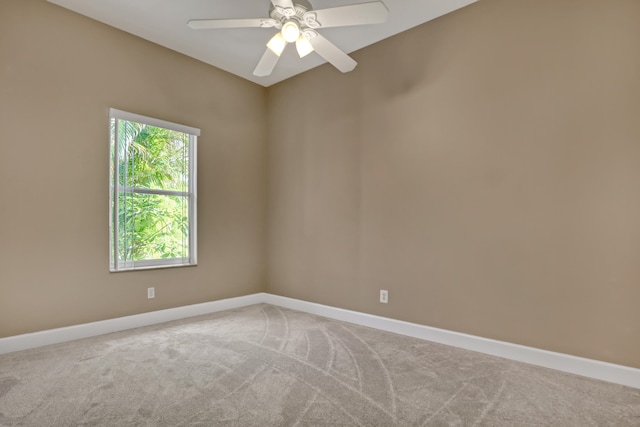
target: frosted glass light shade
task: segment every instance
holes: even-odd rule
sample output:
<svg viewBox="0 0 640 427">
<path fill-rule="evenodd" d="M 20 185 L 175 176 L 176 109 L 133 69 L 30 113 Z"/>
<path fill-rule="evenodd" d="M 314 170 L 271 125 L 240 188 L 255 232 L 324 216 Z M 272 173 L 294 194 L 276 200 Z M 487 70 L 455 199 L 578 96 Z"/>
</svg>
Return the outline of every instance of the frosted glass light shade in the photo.
<svg viewBox="0 0 640 427">
<path fill-rule="evenodd" d="M 287 43 L 279 31 L 276 35 L 271 38 L 267 44 L 267 46 L 272 52 L 278 56 L 281 55 Z"/>
<path fill-rule="evenodd" d="M 299 57 L 302 58 L 314 51 L 314 49 L 309 40 L 301 36 L 297 39 L 296 43 L 296 47 Z"/>
<path fill-rule="evenodd" d="M 287 21 L 282 27 L 281 31 L 283 39 L 290 43 L 295 42 L 299 38 L 300 34 L 300 30 L 297 24 L 293 21 Z"/>
</svg>

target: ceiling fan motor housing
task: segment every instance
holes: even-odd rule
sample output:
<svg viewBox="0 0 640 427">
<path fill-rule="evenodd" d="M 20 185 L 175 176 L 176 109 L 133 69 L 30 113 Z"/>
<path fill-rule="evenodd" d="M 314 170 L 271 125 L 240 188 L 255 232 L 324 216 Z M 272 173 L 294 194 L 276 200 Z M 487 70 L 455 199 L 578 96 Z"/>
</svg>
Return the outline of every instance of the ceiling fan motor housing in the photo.
<svg viewBox="0 0 640 427">
<path fill-rule="evenodd" d="M 311 28 L 316 28 L 320 26 L 315 19 L 315 14 L 307 12 L 313 8 L 307 0 L 296 0 L 293 8 L 285 8 L 271 4 L 271 7 L 269 12 L 269 16 L 280 24 L 276 27 L 280 27 L 287 21 L 292 20 L 297 23 L 301 30 L 308 27 Z"/>
</svg>

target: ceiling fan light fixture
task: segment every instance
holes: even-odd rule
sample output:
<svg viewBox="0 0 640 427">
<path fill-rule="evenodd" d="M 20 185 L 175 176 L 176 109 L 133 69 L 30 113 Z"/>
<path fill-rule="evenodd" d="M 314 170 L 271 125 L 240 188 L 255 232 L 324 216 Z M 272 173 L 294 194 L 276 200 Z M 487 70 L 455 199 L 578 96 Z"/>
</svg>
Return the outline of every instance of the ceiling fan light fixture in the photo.
<svg viewBox="0 0 640 427">
<path fill-rule="evenodd" d="M 300 36 L 300 29 L 295 21 L 289 20 L 283 24 L 281 32 L 282 36 L 286 42 L 291 43 L 297 41 Z"/>
<path fill-rule="evenodd" d="M 275 54 L 278 56 L 280 56 L 286 46 L 287 42 L 279 31 L 270 39 L 266 46 Z"/>
<path fill-rule="evenodd" d="M 198 19 L 188 21 L 187 25 L 193 29 L 260 28 L 274 28 L 279 31 L 268 42 L 261 58 L 255 68 L 253 74 L 259 77 L 270 76 L 289 42 L 295 43 L 298 56 L 302 58 L 313 52 L 343 73 L 352 71 L 358 63 L 349 55 L 315 30 L 325 28 L 377 24 L 385 22 L 389 12 L 382 0 L 368 0 L 368 2 L 314 10 L 308 0 L 260 0 L 271 3 L 267 18 Z"/>
<path fill-rule="evenodd" d="M 299 57 L 302 58 L 315 50 L 309 40 L 302 36 L 300 36 L 296 41 L 296 47 Z"/>
</svg>

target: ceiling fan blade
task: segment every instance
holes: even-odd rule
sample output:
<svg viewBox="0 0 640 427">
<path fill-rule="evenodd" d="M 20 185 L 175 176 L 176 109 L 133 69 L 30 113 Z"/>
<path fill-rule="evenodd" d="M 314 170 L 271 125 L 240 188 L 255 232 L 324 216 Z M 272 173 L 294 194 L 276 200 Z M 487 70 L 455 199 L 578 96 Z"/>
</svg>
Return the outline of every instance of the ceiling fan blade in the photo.
<svg viewBox="0 0 640 427">
<path fill-rule="evenodd" d="M 260 60 L 253 73 L 254 75 L 259 77 L 266 76 L 270 75 L 275 67 L 280 57 L 274 53 L 273 53 L 268 47 Z"/>
<path fill-rule="evenodd" d="M 361 25 L 381 23 L 386 21 L 389 12 L 383 2 L 378 1 L 317 10 L 315 10 L 305 13 L 303 18 L 310 28 L 323 28 L 345 26 Z"/>
<path fill-rule="evenodd" d="M 187 25 L 193 29 L 212 29 L 235 28 L 245 28 L 249 27 L 256 28 L 267 28 L 275 26 L 276 22 L 274 19 L 268 18 L 249 18 L 247 19 L 201 19 L 188 21 Z"/>
<path fill-rule="evenodd" d="M 352 71 L 358 63 L 320 34 L 316 33 L 316 36 L 310 38 L 309 40 L 315 51 L 322 57 L 343 73 Z"/>
</svg>

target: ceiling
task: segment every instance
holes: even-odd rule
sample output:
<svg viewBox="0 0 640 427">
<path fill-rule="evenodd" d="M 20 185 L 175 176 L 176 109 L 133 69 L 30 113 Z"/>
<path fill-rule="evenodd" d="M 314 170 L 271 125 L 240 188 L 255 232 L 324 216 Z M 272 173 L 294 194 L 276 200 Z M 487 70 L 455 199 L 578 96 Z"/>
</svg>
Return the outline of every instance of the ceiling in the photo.
<svg viewBox="0 0 640 427">
<path fill-rule="evenodd" d="M 256 18 L 268 17 L 270 0 L 47 0 L 53 3 L 204 62 L 258 84 L 267 87 L 318 66 L 326 62 L 315 53 L 300 59 L 290 45 L 282 55 L 271 76 L 257 77 L 252 74 L 265 49 L 265 44 L 277 30 L 270 28 L 258 28 L 195 30 L 188 28 L 186 22 L 191 19 Z M 386 23 L 382 24 L 322 29 L 318 31 L 345 52 L 350 53 L 477 1 L 473 0 L 383 0 L 390 13 Z M 310 0 L 314 9 L 321 9 L 366 2 L 372 0 Z"/>
</svg>

